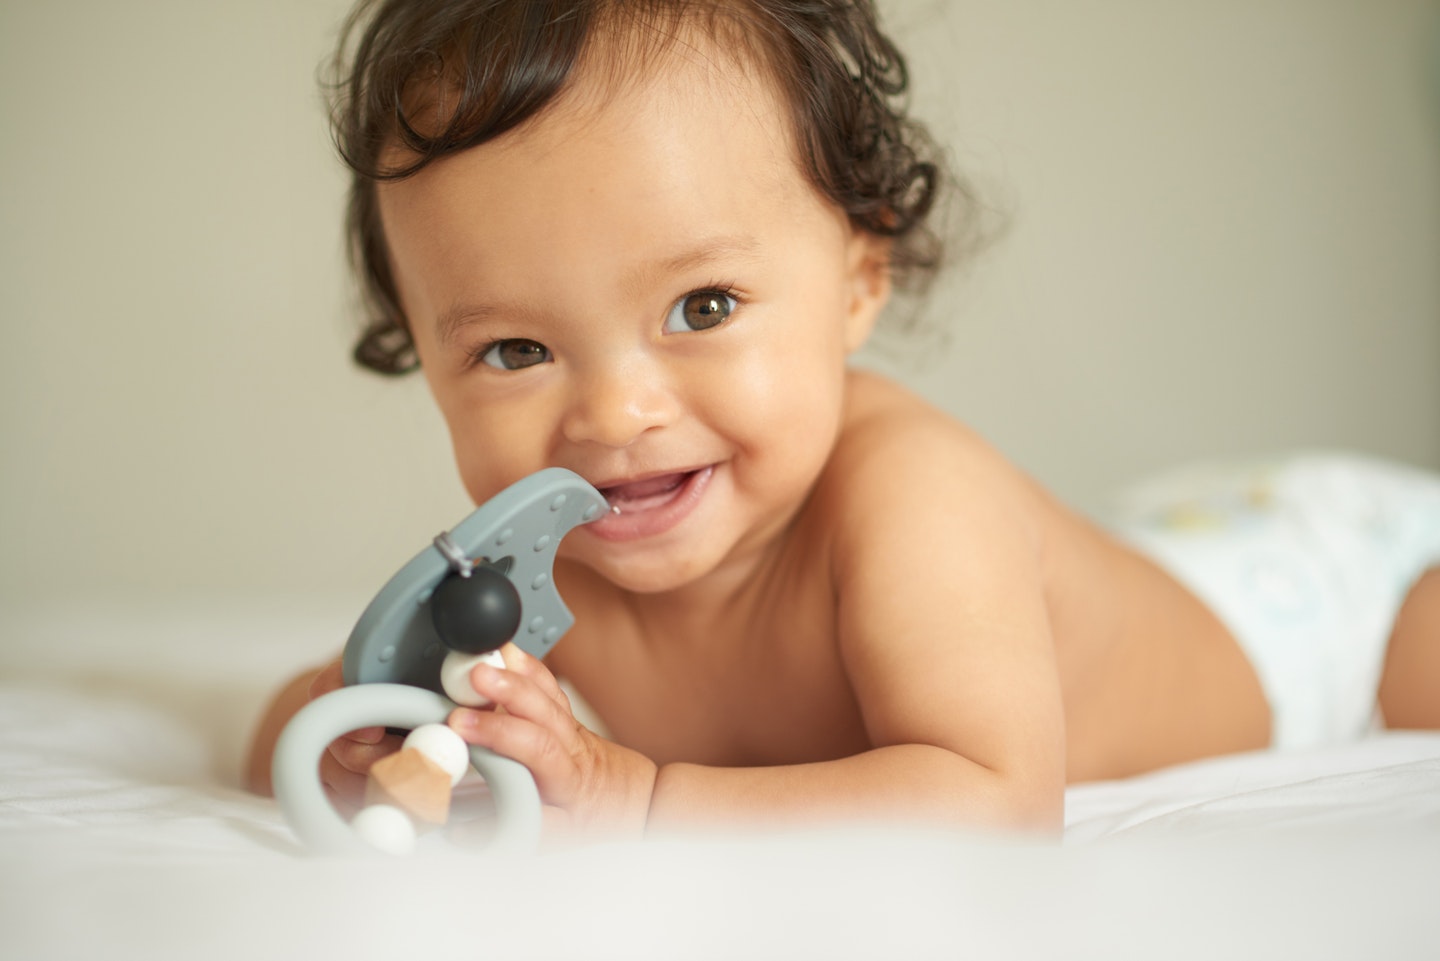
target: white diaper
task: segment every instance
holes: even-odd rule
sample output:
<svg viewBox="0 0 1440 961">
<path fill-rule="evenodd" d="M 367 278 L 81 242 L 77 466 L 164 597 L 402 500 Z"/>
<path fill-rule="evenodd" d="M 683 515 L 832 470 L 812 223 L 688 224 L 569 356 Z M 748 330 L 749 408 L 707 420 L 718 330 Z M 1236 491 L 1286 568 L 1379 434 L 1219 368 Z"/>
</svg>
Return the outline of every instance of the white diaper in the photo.
<svg viewBox="0 0 1440 961">
<path fill-rule="evenodd" d="M 1133 490 L 1123 501 L 1115 531 L 1168 570 L 1214 610 L 1231 631 L 1253 663 L 1273 711 L 1272 745 L 1283 750 L 1355 739 L 1372 726 L 1386 645 L 1396 616 L 1410 588 L 1427 568 L 1440 565 L 1440 477 L 1386 462 L 1350 455 L 1306 454 L 1238 465 L 1194 467 L 1158 478 Z"/>
</svg>

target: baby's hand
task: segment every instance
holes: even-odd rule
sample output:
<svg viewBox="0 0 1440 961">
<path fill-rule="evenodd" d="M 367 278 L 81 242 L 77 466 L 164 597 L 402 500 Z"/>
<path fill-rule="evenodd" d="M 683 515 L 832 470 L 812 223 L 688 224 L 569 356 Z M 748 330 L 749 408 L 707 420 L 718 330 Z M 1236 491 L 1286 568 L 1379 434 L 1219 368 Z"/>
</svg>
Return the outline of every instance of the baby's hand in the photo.
<svg viewBox="0 0 1440 961">
<path fill-rule="evenodd" d="M 576 721 L 569 700 L 550 671 L 539 660 L 508 643 L 502 650 L 507 667 L 504 671 L 482 663 L 471 672 L 471 681 L 477 692 L 493 701 L 494 709 L 457 708 L 449 717 L 448 724 L 467 741 L 523 763 L 532 772 L 545 807 L 546 832 L 584 836 L 638 836 L 643 833 L 657 770 L 656 764 L 642 754 L 600 737 Z"/>
<path fill-rule="evenodd" d="M 352 814 L 364 804 L 368 771 L 376 761 L 399 750 L 404 739 L 399 735 L 386 734 L 386 728 L 377 726 L 352 731 L 330 743 L 320 762 L 320 777 L 334 805 Z M 309 697 L 314 700 L 343 686 L 341 663 L 337 660 L 320 671 L 310 684 Z"/>
</svg>

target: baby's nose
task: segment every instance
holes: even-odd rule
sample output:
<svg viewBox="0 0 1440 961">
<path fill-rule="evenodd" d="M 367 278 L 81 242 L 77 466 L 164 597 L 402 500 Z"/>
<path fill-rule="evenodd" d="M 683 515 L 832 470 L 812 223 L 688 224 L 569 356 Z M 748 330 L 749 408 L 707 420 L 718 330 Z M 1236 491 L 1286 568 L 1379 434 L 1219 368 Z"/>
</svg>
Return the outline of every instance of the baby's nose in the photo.
<svg viewBox="0 0 1440 961">
<path fill-rule="evenodd" d="M 627 447 L 647 432 L 667 426 L 675 421 L 680 408 L 678 399 L 661 372 L 646 365 L 629 365 L 600 371 L 575 380 L 563 427 L 566 438 L 576 444 L 594 444 L 618 448 Z"/>
</svg>

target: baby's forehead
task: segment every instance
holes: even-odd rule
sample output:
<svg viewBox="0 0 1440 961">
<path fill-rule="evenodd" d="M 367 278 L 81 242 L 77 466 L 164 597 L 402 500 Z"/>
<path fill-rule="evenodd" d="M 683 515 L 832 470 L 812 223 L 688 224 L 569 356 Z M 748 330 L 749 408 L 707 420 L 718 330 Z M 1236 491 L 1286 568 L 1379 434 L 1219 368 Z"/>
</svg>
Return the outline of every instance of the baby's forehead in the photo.
<svg viewBox="0 0 1440 961">
<path fill-rule="evenodd" d="M 602 83 L 622 83 L 644 78 L 681 62 L 711 68 L 718 79 L 740 72 L 762 79 L 778 93 L 776 62 L 782 51 L 759 13 L 740 3 L 662 5 L 657 16 L 620 12 L 629 8 L 623 5 L 592 27 L 581 50 L 577 68 L 591 80 Z"/>
<path fill-rule="evenodd" d="M 386 138 L 391 148 L 409 146 L 415 155 L 429 154 L 439 142 L 453 147 L 478 145 L 520 127 L 533 125 L 558 112 L 595 116 L 600 106 L 680 71 L 690 82 L 741 88 L 761 108 L 779 107 L 780 133 L 795 139 L 780 59 L 785 55 L 756 12 L 744 3 L 710 3 L 613 3 L 593 5 L 598 14 L 571 32 L 532 36 L 513 26 L 509 32 L 493 21 L 472 25 L 472 34 L 456 37 L 434 53 L 429 66 L 413 69 L 400 85 L 403 92 L 395 124 Z M 683 89 L 671 84 L 676 110 L 688 107 Z"/>
<path fill-rule="evenodd" d="M 577 65 L 568 83 L 556 98 L 556 110 L 574 107 L 588 112 L 638 92 L 661 100 L 664 106 L 676 111 L 711 110 L 718 128 L 734 122 L 758 123 L 783 135 L 791 135 L 791 114 L 786 93 L 762 51 L 752 50 L 745 42 L 727 42 L 726 34 L 702 30 L 695 24 L 661 36 L 650 26 L 633 27 L 627 35 L 598 36 Z"/>
</svg>

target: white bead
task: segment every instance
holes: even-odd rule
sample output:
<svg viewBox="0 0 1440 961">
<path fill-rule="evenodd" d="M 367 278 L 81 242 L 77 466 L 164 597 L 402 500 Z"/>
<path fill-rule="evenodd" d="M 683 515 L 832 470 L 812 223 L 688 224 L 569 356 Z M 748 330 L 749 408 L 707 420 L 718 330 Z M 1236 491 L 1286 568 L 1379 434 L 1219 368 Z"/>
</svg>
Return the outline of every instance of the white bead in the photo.
<svg viewBox="0 0 1440 961">
<path fill-rule="evenodd" d="M 400 856 L 413 854 L 417 839 L 417 832 L 411 819 L 400 809 L 390 805 L 377 804 L 364 807 L 351 821 L 351 827 L 369 845 L 384 853 Z"/>
<path fill-rule="evenodd" d="M 482 707 L 491 704 L 490 700 L 478 694 L 474 689 L 470 681 L 470 673 L 477 664 L 484 663 L 503 669 L 505 665 L 500 652 L 497 650 L 475 655 L 457 651 L 452 651 L 447 654 L 441 666 L 440 677 L 443 690 L 450 699 L 463 706 L 474 707 Z"/>
<path fill-rule="evenodd" d="M 469 747 L 457 733 L 443 723 L 429 723 L 416 728 L 404 739 L 403 748 L 416 750 L 443 769 L 451 776 L 452 786 L 458 785 L 470 767 Z"/>
</svg>

